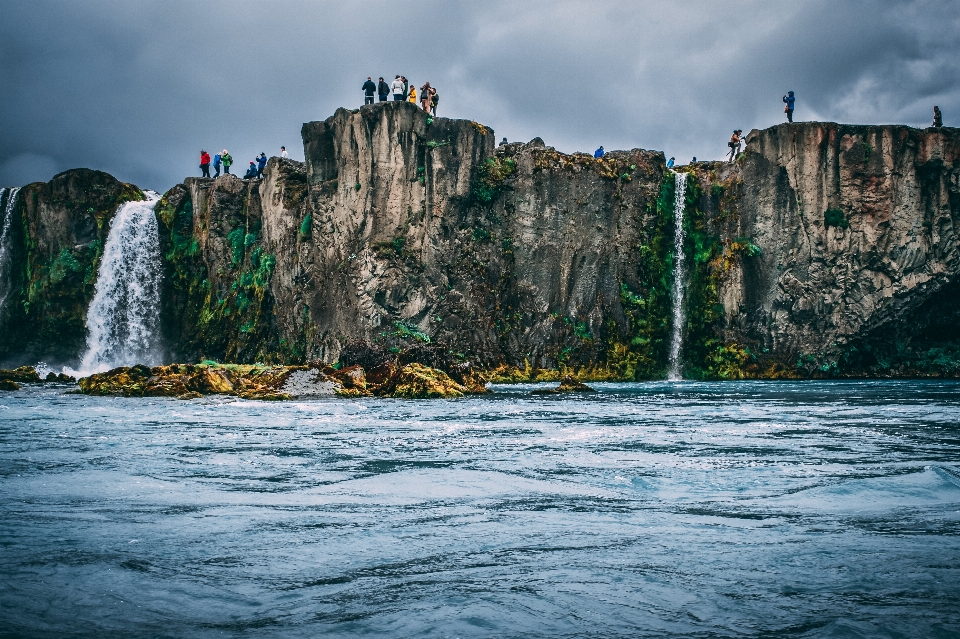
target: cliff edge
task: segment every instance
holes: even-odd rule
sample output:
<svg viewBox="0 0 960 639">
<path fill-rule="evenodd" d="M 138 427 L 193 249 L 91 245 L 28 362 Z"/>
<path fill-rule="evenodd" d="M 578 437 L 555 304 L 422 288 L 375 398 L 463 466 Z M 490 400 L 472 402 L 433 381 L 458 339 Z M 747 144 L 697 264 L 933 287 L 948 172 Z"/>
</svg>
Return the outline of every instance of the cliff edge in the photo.
<svg viewBox="0 0 960 639">
<path fill-rule="evenodd" d="M 416 352 L 499 372 L 502 379 L 527 379 L 546 369 L 554 379 L 569 371 L 589 379 L 656 379 L 665 376 L 672 319 L 676 181 L 660 152 L 638 149 L 608 153 L 604 158 L 558 152 L 538 139 L 496 147 L 494 131 L 473 121 L 433 118 L 408 103 L 380 103 L 303 125 L 305 163 L 272 157 L 261 180 L 189 178 L 166 193 L 156 208 L 165 273 L 161 298 L 164 338 L 171 360 L 283 363 L 334 362 L 346 351 Z M 956 130 L 796 122 L 750 133 L 746 152 L 733 163 L 700 163 L 675 169 L 690 174 L 683 197 L 685 280 L 682 357 L 686 377 L 712 379 L 857 376 L 960 376 L 960 259 L 956 226 L 960 208 L 960 133 Z M 140 197 L 139 190 L 98 172 L 72 172 L 24 189 L 17 205 L 14 286 L 4 314 L 7 360 L 42 352 L 77 353 L 102 240 L 118 202 Z"/>
</svg>

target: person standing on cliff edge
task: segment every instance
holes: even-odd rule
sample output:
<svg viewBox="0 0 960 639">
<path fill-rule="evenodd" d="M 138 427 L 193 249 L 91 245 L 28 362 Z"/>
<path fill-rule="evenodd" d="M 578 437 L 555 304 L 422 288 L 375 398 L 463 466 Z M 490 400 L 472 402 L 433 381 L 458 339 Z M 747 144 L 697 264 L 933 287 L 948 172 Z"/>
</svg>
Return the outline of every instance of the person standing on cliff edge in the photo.
<svg viewBox="0 0 960 639">
<path fill-rule="evenodd" d="M 404 97 L 403 97 L 405 86 L 405 84 L 398 74 L 393 82 L 392 81 L 391 88 L 394 101 L 403 101 Z"/>
<path fill-rule="evenodd" d="M 285 147 L 286 146 L 281 146 L 281 157 L 284 158 L 289 158 L 289 155 Z"/>
<path fill-rule="evenodd" d="M 733 162 L 739 154 L 740 150 L 742 130 L 735 130 L 727 146 L 730 148 L 729 157 L 729 161 Z"/>
<path fill-rule="evenodd" d="M 232 156 L 228 152 L 225 148 L 221 154 L 221 159 L 224 169 L 224 173 L 225 175 L 230 173 L 230 167 L 233 162 Z"/>
<path fill-rule="evenodd" d="M 262 174 L 267 162 L 267 157 L 265 153 L 266 152 L 262 152 L 256 159 L 257 164 L 257 168 L 256 177 L 261 179 Z"/>
<path fill-rule="evenodd" d="M 364 104 L 374 104 L 374 94 L 377 88 L 376 84 L 372 81 L 372 77 L 368 77 L 366 81 L 362 86 L 365 96 L 365 100 Z"/>
<path fill-rule="evenodd" d="M 795 101 L 794 91 L 790 90 L 786 95 L 784 95 L 782 99 L 785 104 L 784 112 L 787 116 L 788 122 L 793 123 L 793 116 Z"/>
<path fill-rule="evenodd" d="M 431 92 L 432 88 L 429 82 L 426 82 L 420 89 L 420 97 L 421 107 L 425 112 L 429 113 L 430 109 Z"/>
<path fill-rule="evenodd" d="M 378 82 L 378 89 L 379 101 L 382 102 L 388 101 L 388 97 L 390 92 L 390 86 L 385 82 L 383 77 L 379 77 Z"/>
<path fill-rule="evenodd" d="M 202 177 L 210 178 L 209 168 L 211 160 L 210 156 L 205 150 L 201 150 L 200 163 L 200 168 L 202 172 Z"/>
<path fill-rule="evenodd" d="M 213 178 L 219 177 L 221 169 L 222 157 L 220 153 L 214 154 L 213 163 L 215 172 L 214 173 Z"/>
<path fill-rule="evenodd" d="M 938 106 L 934 106 L 934 112 L 933 127 L 940 128 L 943 126 L 942 118 L 942 114 Z"/>
</svg>

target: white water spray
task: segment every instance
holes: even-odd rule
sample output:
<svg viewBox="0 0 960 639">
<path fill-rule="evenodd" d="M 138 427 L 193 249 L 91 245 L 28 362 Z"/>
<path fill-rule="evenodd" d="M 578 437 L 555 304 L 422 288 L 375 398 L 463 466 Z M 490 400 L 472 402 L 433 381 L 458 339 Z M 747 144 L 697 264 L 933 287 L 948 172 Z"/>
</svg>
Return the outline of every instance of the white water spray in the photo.
<svg viewBox="0 0 960 639">
<path fill-rule="evenodd" d="M 160 356 L 159 341 L 161 268 L 158 229 L 154 209 L 160 195 L 146 190 L 147 201 L 123 203 L 112 221 L 99 268 L 94 297 L 88 310 L 86 324 L 88 332 L 87 349 L 83 357 L 79 373 L 86 374 L 105 371 L 118 366 L 141 364 L 153 365 L 159 363 Z"/>
<path fill-rule="evenodd" d="M 668 380 L 677 381 L 682 379 L 682 370 L 681 353 L 683 338 L 683 327 L 685 323 L 684 293 L 685 289 L 685 269 L 684 248 L 685 232 L 683 224 L 683 217 L 685 205 L 686 173 L 675 173 L 675 190 L 674 213 L 675 228 L 674 257 L 674 271 L 672 297 L 673 319 L 672 334 L 669 355 L 669 366 Z"/>
<path fill-rule="evenodd" d="M 10 230 L 18 193 L 21 188 L 15 187 L 8 189 L 0 189 L 0 201 L 4 200 L 2 195 L 7 194 L 6 203 L 0 229 L 0 313 L 3 307 L 10 290 L 11 234 Z"/>
</svg>

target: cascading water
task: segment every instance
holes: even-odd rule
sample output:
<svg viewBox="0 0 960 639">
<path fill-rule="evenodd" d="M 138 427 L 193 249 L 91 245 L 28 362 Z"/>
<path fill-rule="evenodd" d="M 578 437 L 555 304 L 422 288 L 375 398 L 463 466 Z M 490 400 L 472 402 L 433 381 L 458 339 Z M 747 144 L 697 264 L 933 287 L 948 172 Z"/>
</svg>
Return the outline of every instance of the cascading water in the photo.
<svg viewBox="0 0 960 639">
<path fill-rule="evenodd" d="M 87 347 L 79 372 L 85 374 L 104 371 L 119 366 L 138 364 L 158 364 L 160 357 L 159 340 L 161 271 L 158 228 L 154 208 L 160 197 L 157 193 L 146 191 L 147 201 L 123 203 L 112 221 L 99 268 L 94 297 L 88 310 L 86 324 L 88 332 Z"/>
<path fill-rule="evenodd" d="M 0 202 L 3 202 L 3 196 L 6 195 L 6 201 L 3 211 L 2 226 L 0 230 L 0 313 L 2 313 L 4 304 L 9 293 L 10 283 L 11 237 L 11 228 L 19 187 L 0 189 Z"/>
<path fill-rule="evenodd" d="M 675 173 L 675 190 L 674 213 L 675 226 L 674 259 L 674 271 L 672 295 L 673 322 L 669 356 L 669 367 L 668 379 L 673 381 L 682 380 L 682 372 L 681 353 L 683 338 L 683 327 L 685 323 L 684 295 L 685 289 L 685 269 L 684 248 L 685 232 L 683 224 L 683 217 L 685 205 L 685 194 L 687 173 Z"/>
</svg>

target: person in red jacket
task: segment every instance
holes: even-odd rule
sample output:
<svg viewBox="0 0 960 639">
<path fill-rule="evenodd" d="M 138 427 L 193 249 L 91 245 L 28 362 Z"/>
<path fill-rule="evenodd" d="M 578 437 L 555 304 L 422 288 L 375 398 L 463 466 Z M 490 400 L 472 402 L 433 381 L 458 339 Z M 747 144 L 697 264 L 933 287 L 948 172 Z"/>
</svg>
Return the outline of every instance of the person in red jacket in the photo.
<svg viewBox="0 0 960 639">
<path fill-rule="evenodd" d="M 200 163 L 200 168 L 202 172 L 202 177 L 210 178 L 209 166 L 210 168 L 211 157 L 205 150 L 201 150 Z"/>
</svg>

